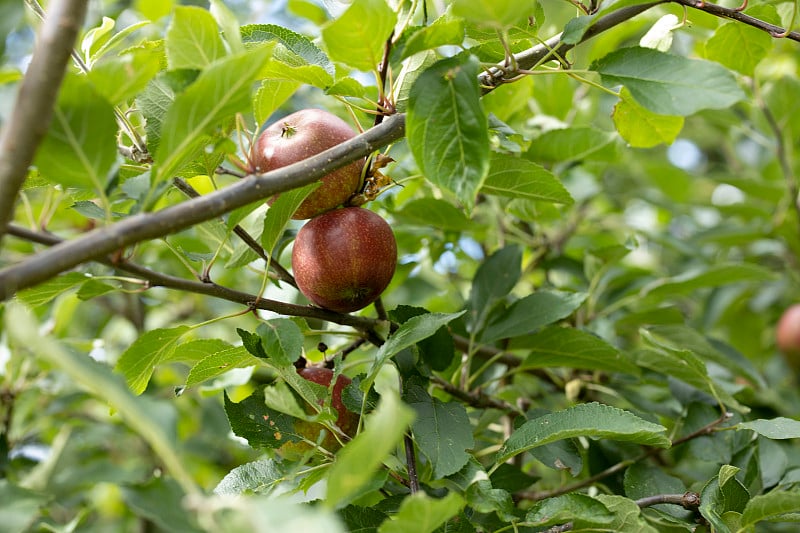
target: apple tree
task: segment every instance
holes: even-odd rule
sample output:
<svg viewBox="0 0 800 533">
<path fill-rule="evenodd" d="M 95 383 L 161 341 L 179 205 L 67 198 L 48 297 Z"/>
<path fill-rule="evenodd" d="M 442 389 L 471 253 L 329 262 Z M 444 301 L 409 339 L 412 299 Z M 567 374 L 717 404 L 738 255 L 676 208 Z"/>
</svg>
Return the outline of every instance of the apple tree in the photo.
<svg viewBox="0 0 800 533">
<path fill-rule="evenodd" d="M 149 0 L 29 0 L 0 4 L 0 496 L 0 530 L 15 531 L 486 531 L 746 532 L 795 530 L 800 516 L 800 325 L 786 316 L 776 343 L 776 323 L 800 297 L 800 32 L 799 3 L 788 1 L 494 0 L 323 0 L 177 2 Z M 341 296 L 353 275 L 376 292 L 351 305 L 320 297 L 321 288 Z M 348 166 L 358 169 L 341 200 L 317 187 Z M 298 206 L 312 196 L 334 210 L 296 218 Z M 329 117 L 311 126 L 291 125 L 287 117 L 300 110 Z M 353 132 L 324 142 L 334 122 Z M 280 164 L 269 163 L 279 150 L 288 158 Z"/>
</svg>

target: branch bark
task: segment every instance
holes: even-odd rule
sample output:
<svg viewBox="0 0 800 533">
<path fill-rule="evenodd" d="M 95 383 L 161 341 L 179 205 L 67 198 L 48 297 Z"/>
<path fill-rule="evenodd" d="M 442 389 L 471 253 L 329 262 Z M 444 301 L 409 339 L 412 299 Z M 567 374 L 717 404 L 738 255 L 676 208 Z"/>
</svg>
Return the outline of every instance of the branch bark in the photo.
<svg viewBox="0 0 800 533">
<path fill-rule="evenodd" d="M 32 58 L 20 86 L 10 119 L 0 135 L 0 240 L 5 233 L 7 224 L 13 219 L 14 205 L 38 146 L 48 130 L 52 117 L 53 109 L 72 49 L 85 16 L 88 0 L 56 0 L 51 3 L 49 13 L 41 27 Z"/>
</svg>

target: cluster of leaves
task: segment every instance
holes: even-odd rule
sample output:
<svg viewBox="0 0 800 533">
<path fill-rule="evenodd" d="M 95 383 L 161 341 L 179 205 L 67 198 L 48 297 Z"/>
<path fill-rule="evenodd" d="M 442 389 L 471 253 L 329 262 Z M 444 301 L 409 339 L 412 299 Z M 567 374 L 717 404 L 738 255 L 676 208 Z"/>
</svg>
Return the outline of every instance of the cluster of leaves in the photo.
<svg viewBox="0 0 800 533">
<path fill-rule="evenodd" d="M 145 0 L 86 31 L 59 93 L 52 122 L 29 172 L 3 249 L 1 281 L 62 239 L 67 272 L 21 291 L 1 308 L 5 327 L 0 353 L 0 522 L 15 530 L 43 528 L 54 531 L 128 529 L 137 521 L 174 531 L 348 530 L 407 531 L 719 531 L 790 530 L 800 508 L 800 465 L 797 374 L 775 351 L 772 328 L 782 309 L 800 295 L 793 271 L 800 253 L 795 152 L 800 147 L 797 46 L 764 30 L 792 24 L 794 2 L 756 5 L 725 21 L 710 8 L 623 2 L 564 3 L 505 0 L 453 0 L 442 14 L 423 0 L 355 0 L 333 15 L 308 1 L 290 0 L 296 31 L 274 24 L 243 24 L 222 0 L 169 10 Z M 168 216 L 174 206 L 194 204 L 176 189 L 214 198 L 257 176 L 236 176 L 258 126 L 277 114 L 317 104 L 371 126 L 376 111 L 404 118 L 405 139 L 386 150 L 395 162 L 385 171 L 398 183 L 369 206 L 393 222 L 402 261 L 375 318 L 370 308 L 352 317 L 308 307 L 291 284 L 285 252 L 298 226 L 289 218 L 310 188 L 295 188 L 267 209 L 262 201 L 231 204 L 189 226 Z M 353 377 L 342 398 L 347 409 L 361 415 L 359 433 L 335 453 L 317 446 L 298 462 L 282 459 L 275 449 L 305 439 L 295 429 L 296 420 L 314 421 L 338 435 L 328 390 L 299 378 L 295 367 L 308 359 Z M 148 234 L 112 256 L 91 254 L 93 239 L 113 239 L 119 223 L 147 225 L 153 213 L 166 213 Z M 23 74 L 11 68 L 0 73 L 3 86 L 14 87 Z"/>
</svg>

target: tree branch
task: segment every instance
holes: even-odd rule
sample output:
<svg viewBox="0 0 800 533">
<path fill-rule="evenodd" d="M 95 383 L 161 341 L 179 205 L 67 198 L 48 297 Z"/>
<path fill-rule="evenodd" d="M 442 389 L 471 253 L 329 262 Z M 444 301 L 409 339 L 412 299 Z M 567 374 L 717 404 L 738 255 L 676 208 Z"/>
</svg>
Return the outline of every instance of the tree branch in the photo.
<svg viewBox="0 0 800 533">
<path fill-rule="evenodd" d="M 277 280 L 283 281 L 297 288 L 294 278 L 279 262 L 276 257 L 270 257 L 264 249 L 244 228 L 237 224 L 233 229 L 234 233 L 267 264 Z M 172 183 L 189 198 L 196 198 L 201 196 L 191 185 L 181 178 L 175 178 Z"/>
<path fill-rule="evenodd" d="M 501 84 L 510 82 L 519 75 L 520 71 L 529 70 L 546 61 L 553 59 L 561 59 L 569 50 L 599 34 L 620 24 L 655 6 L 662 4 L 666 0 L 660 0 L 655 2 L 625 7 L 611 13 L 600 18 L 586 30 L 577 43 L 567 43 L 562 41 L 562 34 L 557 35 L 538 45 L 514 55 L 515 63 L 517 67 L 513 69 L 506 68 L 503 62 L 491 68 L 479 76 L 479 82 L 485 95 Z"/>
<path fill-rule="evenodd" d="M 668 0 L 671 2 L 705 12 L 721 18 L 725 18 L 737 21 L 759 29 L 768 33 L 773 37 L 787 38 L 791 40 L 800 42 L 800 33 L 796 31 L 788 31 L 792 28 L 785 29 L 743 13 L 739 10 L 728 8 L 700 0 Z"/>
<path fill-rule="evenodd" d="M 678 505 L 688 510 L 694 510 L 698 509 L 701 503 L 701 499 L 698 493 L 689 491 L 683 494 L 663 494 L 646 497 L 636 500 L 637 505 L 641 508 L 662 504 Z"/>
<path fill-rule="evenodd" d="M 210 282 L 199 282 L 158 272 L 124 259 L 117 260 L 107 257 L 93 258 L 93 260 L 148 281 L 150 287 L 163 287 L 206 295 L 264 310 L 286 315 L 320 319 L 354 328 L 365 333 L 369 341 L 376 345 L 382 344 L 383 340 L 373 331 L 383 322 L 373 318 L 339 313 L 316 307 L 292 304 L 261 298 L 257 295 L 236 290 Z M 58 245 L 65 242 L 56 235 L 30 230 L 12 223 L 8 227 L 8 233 L 26 240 L 50 246 Z"/>
<path fill-rule="evenodd" d="M 251 175 L 228 187 L 153 213 L 144 213 L 132 216 L 110 226 L 98 229 L 73 240 L 65 241 L 19 263 L 0 270 L 0 301 L 8 299 L 19 290 L 35 285 L 84 262 L 103 257 L 136 243 L 173 233 L 222 215 L 244 205 L 314 182 L 329 173 L 367 155 L 391 142 L 403 137 L 405 129 L 405 115 L 399 114 L 387 118 L 383 123 L 341 144 L 303 161 L 260 175 Z"/>
<path fill-rule="evenodd" d="M 54 0 L 51 4 L 49 14 L 42 25 L 32 58 L 20 86 L 10 119 L 0 135 L 0 240 L 5 233 L 7 224 L 13 219 L 14 205 L 19 191 L 27 175 L 27 171 L 38 147 L 48 130 L 52 117 L 53 109 L 72 49 L 86 13 L 87 0 Z"/>
</svg>

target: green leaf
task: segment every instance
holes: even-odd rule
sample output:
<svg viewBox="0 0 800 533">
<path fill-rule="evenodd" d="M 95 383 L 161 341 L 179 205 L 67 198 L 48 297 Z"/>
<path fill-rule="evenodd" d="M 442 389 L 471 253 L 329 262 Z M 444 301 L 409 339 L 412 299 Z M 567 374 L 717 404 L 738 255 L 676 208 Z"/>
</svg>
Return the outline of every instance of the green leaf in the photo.
<svg viewBox="0 0 800 533">
<path fill-rule="evenodd" d="M 480 101 L 480 93 L 477 82 L 479 67 L 477 60 L 471 57 L 454 57 L 439 61 L 422 73 L 411 88 L 406 123 L 406 134 L 410 148 L 421 171 L 430 182 L 451 192 L 470 210 L 488 172 L 489 164 L 489 145 L 488 122 Z"/>
<path fill-rule="evenodd" d="M 746 429 L 751 430 L 770 439 L 791 439 L 800 438 L 800 421 L 783 417 L 778 417 L 771 419 L 760 419 L 738 423 L 735 427 L 737 429 Z"/>
<path fill-rule="evenodd" d="M 399 398 L 392 394 L 384 394 L 374 412 L 366 417 L 365 429 L 339 451 L 328 476 L 326 494 L 323 505 L 332 509 L 340 508 L 348 504 L 353 496 L 358 493 L 362 486 L 367 485 L 375 472 L 394 450 L 402 440 L 408 427 L 414 419 L 414 412 L 402 403 Z"/>
<path fill-rule="evenodd" d="M 219 29 L 213 16 L 207 10 L 194 6 L 176 6 L 172 20 L 167 29 L 165 40 L 168 66 L 170 70 L 181 69 L 203 69 L 215 61 L 225 56 L 226 52 L 223 42 L 219 34 Z"/>
<path fill-rule="evenodd" d="M 445 325 L 428 338 L 418 341 L 416 345 L 422 360 L 434 370 L 438 371 L 442 371 L 449 367 L 455 355 L 455 348 L 453 338 Z M 413 317 L 430 313 L 426 309 L 412 306 L 401 305 L 389 312 L 390 319 L 401 324 Z"/>
<path fill-rule="evenodd" d="M 350 505 L 340 510 L 339 514 L 346 525 L 347 531 L 354 532 L 367 533 L 376 532 L 378 527 L 389 517 L 386 513 L 373 507 L 362 507 L 354 505 Z"/>
<path fill-rule="evenodd" d="M 265 360 L 269 357 L 266 352 L 265 352 L 261 336 L 258 334 L 249 332 L 240 328 L 237 328 L 236 332 L 242 340 L 243 346 L 250 354 L 260 359 Z"/>
<path fill-rule="evenodd" d="M 643 462 L 638 462 L 628 467 L 625 472 L 624 481 L 625 495 L 629 498 L 636 500 L 641 498 L 663 494 L 682 494 L 686 492 L 686 486 L 679 478 L 669 475 L 663 470 Z M 685 515 L 685 510 L 672 505 L 658 505 L 653 507 L 668 514 L 678 517 Z"/>
<path fill-rule="evenodd" d="M 460 45 L 464 41 L 465 35 L 464 21 L 462 19 L 449 16 L 446 14 L 437 19 L 432 24 L 423 27 L 413 32 L 405 42 L 402 52 L 401 60 L 422 51 L 434 49 L 446 45 Z"/>
<path fill-rule="evenodd" d="M 78 272 L 70 272 L 52 278 L 36 286 L 20 291 L 17 295 L 17 299 L 30 306 L 37 307 L 50 302 L 63 293 L 68 290 L 87 281 L 91 277 L 86 274 Z"/>
<path fill-rule="evenodd" d="M 444 402 L 432 397 L 421 387 L 412 386 L 403 400 L 415 411 L 416 417 L 412 427 L 415 442 L 421 451 L 428 459 L 433 468 L 434 479 L 439 479 L 457 472 L 466 464 L 470 457 L 466 450 L 473 448 L 474 444 L 471 425 L 464 406 L 456 402 Z"/>
<path fill-rule="evenodd" d="M 161 328 L 148 331 L 144 333 L 131 344 L 120 356 L 114 369 L 124 376 L 128 385 L 135 394 L 141 394 L 146 388 L 156 366 L 169 358 L 178 341 L 190 328 L 186 325 L 172 328 Z"/>
<path fill-rule="evenodd" d="M 348 65 L 358 70 L 369 72 L 376 71 L 382 59 L 386 41 L 390 36 L 397 19 L 395 12 L 390 8 L 384 0 L 354 0 L 345 12 L 322 30 L 322 37 L 329 55 L 334 60 Z"/>
<path fill-rule="evenodd" d="M 320 186 L 322 182 L 316 182 L 300 188 L 281 193 L 275 201 L 269 208 L 264 219 L 264 226 L 261 235 L 261 243 L 267 254 L 271 256 L 293 214 L 308 195 Z"/>
<path fill-rule="evenodd" d="M 344 77 L 339 79 L 331 86 L 325 90 L 325 94 L 336 96 L 359 97 L 363 98 L 367 92 L 367 88 L 354 78 L 350 77 Z"/>
<path fill-rule="evenodd" d="M 448 314 L 440 313 L 428 313 L 411 318 L 401 325 L 387 340 L 380 348 L 377 353 L 368 377 L 362 385 L 362 390 L 366 390 L 373 383 L 378 372 L 388 359 L 403 350 L 435 334 L 439 329 L 460 316 L 465 312 Z"/>
<path fill-rule="evenodd" d="M 290 52 L 292 56 L 302 60 L 302 64 L 321 68 L 331 78 L 335 73 L 335 67 L 325 53 L 306 37 L 284 27 L 272 24 L 253 24 L 243 26 L 241 30 L 243 41 L 249 45 L 274 41 L 281 44 L 284 50 Z M 289 56 L 281 56 L 280 52 L 276 51 L 279 61 L 287 61 Z"/>
<path fill-rule="evenodd" d="M 161 68 L 160 62 L 163 51 L 146 48 L 135 48 L 121 56 L 113 59 L 100 62 L 89 72 L 88 76 L 94 88 L 109 102 L 115 105 L 123 104 L 138 95 L 157 74 Z"/>
<path fill-rule="evenodd" d="M 686 294 L 699 289 L 718 287 L 735 283 L 764 283 L 775 279 L 775 274 L 767 268 L 758 265 L 747 263 L 726 263 L 688 271 L 675 277 L 658 280 L 644 287 L 640 295 L 650 298 L 662 298 L 682 294 Z"/>
<path fill-rule="evenodd" d="M 574 200 L 558 179 L 548 170 L 541 166 L 528 160 L 510 156 L 494 155 L 491 160 L 490 170 L 482 187 L 482 192 L 494 195 L 529 200 L 568 204 L 572 204 Z"/>
<path fill-rule="evenodd" d="M 150 81 L 143 91 L 136 97 L 136 105 L 141 111 L 146 121 L 145 128 L 148 149 L 151 154 L 157 153 L 160 143 L 163 122 L 177 94 L 181 92 L 197 78 L 197 72 L 188 70 L 163 72 Z"/>
<path fill-rule="evenodd" d="M 163 362 L 179 362 L 189 364 L 194 364 L 200 362 L 211 354 L 218 352 L 225 351 L 234 348 L 231 344 L 220 339 L 192 339 L 177 346 Z"/>
<path fill-rule="evenodd" d="M 563 162 L 571 160 L 594 159 L 607 160 L 609 151 L 613 146 L 616 136 L 612 133 L 589 127 L 573 127 L 549 130 L 533 140 L 525 157 L 534 161 L 544 161 Z"/>
<path fill-rule="evenodd" d="M 226 474 L 213 490 L 213 494 L 220 495 L 238 496 L 252 493 L 261 494 L 269 494 L 273 488 L 286 480 L 286 473 L 281 464 L 271 459 L 262 459 L 238 466 Z"/>
<path fill-rule="evenodd" d="M 512 290 L 519 280 L 521 275 L 522 250 L 519 246 L 510 245 L 497 251 L 490 256 L 480 265 L 473 279 L 469 301 L 470 319 L 474 330 L 480 330 L 496 302 L 505 297 Z"/>
<path fill-rule="evenodd" d="M 406 533 L 412 531 L 416 533 L 431 533 L 460 512 L 465 503 L 462 496 L 452 491 L 442 498 L 434 498 L 423 492 L 419 492 L 404 498 L 397 513 L 393 515 L 378 528 L 378 533 Z"/>
<path fill-rule="evenodd" d="M 269 359 L 279 366 L 290 366 L 301 356 L 304 340 L 303 333 L 295 322 L 287 318 L 278 318 L 265 321 L 259 326 L 257 331 L 261 337 L 264 349 Z"/>
<path fill-rule="evenodd" d="M 19 303 L 8 302 L 4 311 L 5 330 L 14 342 L 35 353 L 38 357 L 62 371 L 68 378 L 108 405 L 119 414 L 129 428 L 149 445 L 173 478 L 181 483 L 181 487 L 187 492 L 197 491 L 193 479 L 185 468 L 174 444 L 175 439 L 174 428 L 176 420 L 163 415 L 163 408 L 145 397 L 136 397 L 118 375 L 112 372 L 107 365 L 99 363 L 82 353 L 67 349 L 60 343 L 41 333 L 32 314 Z"/>
<path fill-rule="evenodd" d="M 585 404 L 580 404 L 562 411 L 549 414 L 527 421 L 514 432 L 500 449 L 496 458 L 496 463 L 500 463 L 528 450 L 559 440 L 581 436 L 631 442 L 649 446 L 668 448 L 672 443 L 665 434 L 666 427 L 646 421 L 631 413 L 611 406 L 594 402 Z"/>
<path fill-rule="evenodd" d="M 295 93 L 300 86 L 300 82 L 289 80 L 264 79 L 257 91 L 253 105 L 256 121 L 260 124 L 265 123 L 273 113 Z"/>
<path fill-rule="evenodd" d="M 720 343 L 704 336 L 697 331 L 683 324 L 666 324 L 647 327 L 648 331 L 653 339 L 658 339 L 660 345 L 669 347 L 675 350 L 690 350 L 704 361 L 712 361 L 724 368 L 728 369 L 737 376 L 743 377 L 760 387 L 767 386 L 762 377 L 749 359 L 729 346 Z"/>
<path fill-rule="evenodd" d="M 235 368 L 245 368 L 251 366 L 256 366 L 260 364 L 260 360 L 256 358 L 243 347 L 230 347 L 230 348 L 211 353 L 193 366 L 186 379 L 185 387 L 190 387 L 212 379 Z"/>
<path fill-rule="evenodd" d="M 294 431 L 294 417 L 269 409 L 265 403 L 263 390 L 259 389 L 245 399 L 237 403 L 232 402 L 225 391 L 224 400 L 225 411 L 234 434 L 247 440 L 249 445 L 255 449 L 271 449 L 278 448 L 287 442 L 296 442 L 302 439 Z"/>
<path fill-rule="evenodd" d="M 397 215 L 410 222 L 432 228 L 437 228 L 446 231 L 464 231 L 471 228 L 472 224 L 462 211 L 456 208 L 449 202 L 439 199 L 426 197 L 413 200 L 404 205 Z"/>
<path fill-rule="evenodd" d="M 397 112 L 404 112 L 407 110 L 409 97 L 411 89 L 418 78 L 424 71 L 435 63 L 437 59 L 436 53 L 432 51 L 427 52 L 415 55 L 403 61 L 402 66 L 395 80 L 393 88 L 393 95 Z"/>
<path fill-rule="evenodd" d="M 113 107 L 97 93 L 84 76 L 68 75 L 64 79 L 49 129 L 37 152 L 34 162 L 43 177 L 69 187 L 92 188 L 96 191 L 104 191 L 109 172 L 117 157 L 116 135 L 117 127 Z"/>
<path fill-rule="evenodd" d="M 493 317 L 480 337 L 483 342 L 491 342 L 496 340 L 529 334 L 546 325 L 551 324 L 570 315 L 578 309 L 587 297 L 587 293 L 571 293 L 560 291 L 539 290 L 515 302 L 503 312 Z"/>
<path fill-rule="evenodd" d="M 722 471 L 729 465 L 723 465 L 720 475 L 713 478 L 709 481 L 700 493 L 701 501 L 699 512 L 709 522 L 716 532 L 723 533 L 733 533 L 727 525 L 727 520 L 722 516 L 730 512 L 741 513 L 750 499 L 749 493 L 739 480 L 734 477 L 728 476 L 723 480 Z"/>
<path fill-rule="evenodd" d="M 81 50 L 85 62 L 91 64 L 91 57 L 102 45 L 108 41 L 115 26 L 115 20 L 111 18 L 104 16 L 99 26 L 97 26 L 87 31 L 81 42 Z"/>
<path fill-rule="evenodd" d="M 39 514 L 40 507 L 44 506 L 48 500 L 48 496 L 13 485 L 9 479 L 0 479 L 0 499 L 3 503 L 0 507 L 0 522 L 7 531 L 29 531 L 35 519 Z"/>
<path fill-rule="evenodd" d="M 84 301 L 118 290 L 118 287 L 93 279 L 89 279 L 83 283 L 77 293 L 79 299 Z"/>
<path fill-rule="evenodd" d="M 716 399 L 719 403 L 744 412 L 749 410 L 737 401 L 727 392 L 723 388 L 719 387 L 709 375 L 705 363 L 691 351 L 682 349 L 677 349 L 668 344 L 664 343 L 657 337 L 652 336 L 646 329 L 639 330 L 645 340 L 662 349 L 651 350 L 647 349 L 637 351 L 635 357 L 637 365 L 647 368 L 659 373 L 675 377 L 702 391 L 707 393 Z"/>
<path fill-rule="evenodd" d="M 195 517 L 183 511 L 181 503 L 186 496 L 179 486 L 172 479 L 163 477 L 159 478 L 155 477 L 144 484 L 135 486 L 126 486 L 121 488 L 124 504 L 139 516 L 154 524 L 157 528 L 168 531 L 179 531 L 189 533 L 199 533 L 203 531 L 195 522 Z"/>
<path fill-rule="evenodd" d="M 648 148 L 663 144 L 671 144 L 678 136 L 684 126 L 684 118 L 679 116 L 672 116 L 656 114 L 639 105 L 633 98 L 627 88 L 623 87 L 620 93 L 620 101 L 614 106 L 613 117 L 614 123 L 619 134 L 632 148 Z"/>
<path fill-rule="evenodd" d="M 534 504 L 532 508 L 526 514 L 525 521 L 540 527 L 563 523 L 572 522 L 574 530 L 580 530 L 585 527 L 600 526 L 606 525 L 612 522 L 614 518 L 613 514 L 598 500 L 584 494 L 572 493 L 545 499 Z"/>
<path fill-rule="evenodd" d="M 747 503 L 742 514 L 741 531 L 759 522 L 763 521 L 776 519 L 788 513 L 796 513 L 800 507 L 800 491 L 778 491 L 776 490 L 765 494 L 753 496 Z"/>
<path fill-rule="evenodd" d="M 522 338 L 512 342 L 510 348 L 515 350 L 524 349 L 531 351 L 521 364 L 521 368 L 547 368 L 562 367 L 613 372 L 622 372 L 634 375 L 640 375 L 638 367 L 624 354 L 594 334 L 574 328 L 552 326 L 545 329 L 531 336 Z"/>
<path fill-rule="evenodd" d="M 224 39 L 232 53 L 238 53 L 244 51 L 244 47 L 241 36 L 239 24 L 234 13 L 226 6 L 222 0 L 210 0 L 210 12 L 223 32 Z"/>
<path fill-rule="evenodd" d="M 606 526 L 608 529 L 617 533 L 659 533 L 657 529 L 650 525 L 642 515 L 641 510 L 635 502 L 622 496 L 605 494 L 598 494 L 595 498 L 605 505 L 608 510 L 612 512 L 614 518 L 612 522 Z"/>
<path fill-rule="evenodd" d="M 687 116 L 704 109 L 725 109 L 744 99 L 746 95 L 738 85 L 735 78 L 728 70 L 716 63 L 673 55 L 642 47 L 631 47 L 615 50 L 592 65 L 592 69 L 599 72 L 605 85 L 611 86 L 619 84 L 626 86 L 635 100 L 655 114 Z"/>
<path fill-rule="evenodd" d="M 246 110 L 250 107 L 252 84 L 271 51 L 269 46 L 262 46 L 244 53 L 230 56 L 215 63 L 203 71 L 194 83 L 176 97 L 163 120 L 160 143 L 154 159 L 158 167 L 155 183 L 171 177 L 185 161 L 192 157 L 199 149 L 203 137 L 224 121 L 232 119 L 235 113 Z"/>
<path fill-rule="evenodd" d="M 736 21 L 732 21 L 719 27 L 710 38 L 706 40 L 704 48 L 706 57 L 742 74 L 752 77 L 758 64 L 769 54 L 774 45 L 774 40 L 770 34 L 759 29 Z M 774 6 L 765 4 L 756 6 L 747 10 L 747 14 L 763 21 L 780 25 L 781 21 Z"/>
<path fill-rule="evenodd" d="M 535 13 L 536 0 L 454 0 L 452 7 L 452 14 L 466 19 L 480 26 L 485 26 L 500 29 L 512 26 L 521 20 Z"/>
</svg>

